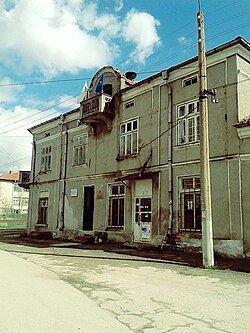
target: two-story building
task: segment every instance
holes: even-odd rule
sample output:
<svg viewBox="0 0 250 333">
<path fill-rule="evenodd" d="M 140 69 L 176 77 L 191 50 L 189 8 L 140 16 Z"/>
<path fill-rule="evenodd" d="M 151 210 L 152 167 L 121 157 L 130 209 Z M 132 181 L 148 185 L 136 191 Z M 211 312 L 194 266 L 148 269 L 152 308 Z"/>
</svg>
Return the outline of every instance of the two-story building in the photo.
<svg viewBox="0 0 250 333">
<path fill-rule="evenodd" d="M 22 188 L 18 186 L 19 175 L 18 173 L 14 173 L 10 171 L 10 172 L 6 174 L 0 175 L 0 215 L 4 215 L 12 213 L 27 213 L 28 211 L 29 192 L 28 189 Z"/>
<path fill-rule="evenodd" d="M 79 108 L 28 129 L 33 136 L 33 153 L 31 173 L 29 181 L 30 193 L 30 205 L 28 219 L 28 232 L 49 231 L 55 237 L 73 238 L 78 236 L 99 234 L 111 241 L 121 242 L 146 243 L 159 246 L 167 233 L 170 241 L 176 239 L 183 246 L 200 248 L 201 244 L 200 170 L 199 128 L 199 102 L 198 67 L 197 58 L 193 58 L 150 77 L 139 82 L 134 81 L 136 74 L 132 72 L 124 74 L 110 66 L 101 68 L 93 77 L 88 94 L 88 99 L 81 101 Z M 209 99 L 209 131 L 213 228 L 215 251 L 229 255 L 240 256 L 250 253 L 250 213 L 249 208 L 250 182 L 249 172 L 250 168 L 250 140 L 249 121 L 243 121 L 250 113 L 248 97 L 250 72 L 250 44 L 242 38 L 238 38 L 207 52 L 207 65 L 208 87 L 217 91 L 218 104 Z"/>
</svg>

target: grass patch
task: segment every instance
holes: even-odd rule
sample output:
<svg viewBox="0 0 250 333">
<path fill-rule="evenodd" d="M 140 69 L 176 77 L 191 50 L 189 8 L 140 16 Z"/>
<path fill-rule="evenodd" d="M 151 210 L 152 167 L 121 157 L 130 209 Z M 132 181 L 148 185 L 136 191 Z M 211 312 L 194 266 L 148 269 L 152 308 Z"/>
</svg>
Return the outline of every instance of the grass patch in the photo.
<svg viewBox="0 0 250 333">
<path fill-rule="evenodd" d="M 0 215 L 0 230 L 6 230 L 11 229 L 9 230 L 16 229 L 26 229 L 27 223 L 26 224 L 27 216 L 28 215 L 22 214 L 11 214 L 13 213 L 9 214 Z"/>
</svg>

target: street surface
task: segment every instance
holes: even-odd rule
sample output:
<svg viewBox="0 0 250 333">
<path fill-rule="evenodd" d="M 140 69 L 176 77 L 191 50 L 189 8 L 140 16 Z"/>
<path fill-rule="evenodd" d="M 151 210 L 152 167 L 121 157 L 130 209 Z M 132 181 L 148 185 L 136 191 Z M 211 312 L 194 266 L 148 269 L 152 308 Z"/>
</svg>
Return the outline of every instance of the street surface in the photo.
<svg viewBox="0 0 250 333">
<path fill-rule="evenodd" d="M 213 333 L 217 332 L 236 333 L 248 333 L 250 325 L 250 276 L 246 273 L 217 270 L 208 270 L 156 262 L 126 255 L 105 252 L 100 250 L 83 250 L 53 246 L 49 248 L 37 248 L 20 245 L 0 243 L 0 292 L 1 296 L 0 327 L 0 333 L 81 333 L 122 332 L 161 333 L 169 332 L 178 333 Z"/>
</svg>

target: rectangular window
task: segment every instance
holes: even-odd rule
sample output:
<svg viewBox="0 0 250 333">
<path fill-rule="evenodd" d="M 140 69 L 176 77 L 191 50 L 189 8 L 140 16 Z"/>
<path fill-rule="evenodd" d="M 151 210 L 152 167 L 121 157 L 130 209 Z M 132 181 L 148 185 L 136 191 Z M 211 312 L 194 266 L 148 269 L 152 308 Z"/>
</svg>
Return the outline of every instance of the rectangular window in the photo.
<svg viewBox="0 0 250 333">
<path fill-rule="evenodd" d="M 177 139 L 178 145 L 188 144 L 198 142 L 199 140 L 199 105 L 198 101 L 191 101 L 193 102 L 188 102 L 177 106 L 177 124 L 178 122 L 177 131 Z"/>
<path fill-rule="evenodd" d="M 124 106 L 125 109 L 129 108 L 134 106 L 134 100 L 132 100 L 130 101 L 125 103 Z"/>
<path fill-rule="evenodd" d="M 73 165 L 77 165 L 86 164 L 87 162 L 87 135 L 80 135 L 82 136 L 78 136 L 74 137 L 73 148 Z"/>
<path fill-rule="evenodd" d="M 198 82 L 198 78 L 196 74 L 195 76 L 185 79 L 182 81 L 182 86 L 184 87 L 192 85 Z"/>
<path fill-rule="evenodd" d="M 201 231 L 201 214 L 200 191 L 200 179 L 197 177 L 186 177 L 184 178 L 180 178 L 179 183 L 179 211 L 180 229 L 188 231 Z"/>
<path fill-rule="evenodd" d="M 20 198 L 15 198 L 14 196 L 12 203 L 13 205 L 18 206 L 19 206 L 20 200 Z"/>
<path fill-rule="evenodd" d="M 48 224 L 48 198 L 41 198 L 39 199 L 38 216 L 38 224 Z"/>
<path fill-rule="evenodd" d="M 43 147 L 41 153 L 41 171 L 43 172 L 47 172 L 51 170 L 51 146 L 46 146 L 48 147 Z"/>
<path fill-rule="evenodd" d="M 18 183 L 14 183 L 13 186 L 13 191 L 16 192 L 21 192 L 21 188 L 19 187 Z"/>
<path fill-rule="evenodd" d="M 111 185 L 109 188 L 109 212 L 108 223 L 108 227 L 114 227 L 123 228 L 124 226 L 124 220 L 125 200 L 125 189 L 124 185 Z"/>
<path fill-rule="evenodd" d="M 135 154 L 138 152 L 138 119 L 134 119 L 120 124 L 120 156 L 125 156 Z"/>
</svg>

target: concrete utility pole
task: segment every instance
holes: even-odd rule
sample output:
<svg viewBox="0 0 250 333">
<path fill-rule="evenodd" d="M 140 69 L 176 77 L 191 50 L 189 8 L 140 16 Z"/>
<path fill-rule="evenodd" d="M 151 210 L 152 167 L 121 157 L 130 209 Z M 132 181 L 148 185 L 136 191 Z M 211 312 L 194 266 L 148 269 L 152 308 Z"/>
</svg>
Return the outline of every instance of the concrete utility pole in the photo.
<svg viewBox="0 0 250 333">
<path fill-rule="evenodd" d="M 198 30 L 198 53 L 199 75 L 199 101 L 200 123 L 200 168 L 201 190 L 201 201 L 202 223 L 202 242 L 203 262 L 204 268 L 214 267 L 213 235 L 212 226 L 211 200 L 210 177 L 209 152 L 208 123 L 208 94 L 212 94 L 207 89 L 206 59 L 205 50 L 204 23 L 203 13 L 199 10 L 197 14 Z"/>
</svg>

